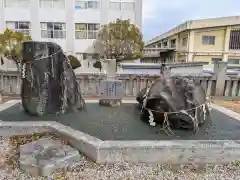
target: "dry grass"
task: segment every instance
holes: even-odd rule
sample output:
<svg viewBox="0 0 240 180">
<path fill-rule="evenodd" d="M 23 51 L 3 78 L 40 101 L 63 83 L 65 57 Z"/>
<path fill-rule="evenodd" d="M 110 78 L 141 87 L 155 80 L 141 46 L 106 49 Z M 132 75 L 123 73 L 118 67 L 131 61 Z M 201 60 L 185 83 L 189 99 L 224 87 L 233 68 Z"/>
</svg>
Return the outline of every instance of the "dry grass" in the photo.
<svg viewBox="0 0 240 180">
<path fill-rule="evenodd" d="M 50 133 L 47 132 L 43 133 L 29 135 L 13 136 L 11 137 L 7 140 L 9 145 L 8 150 L 7 156 L 5 158 L 4 162 L 6 163 L 7 167 L 12 169 L 17 168 L 19 168 L 19 158 L 20 154 L 19 149 L 20 145 L 26 144 L 37 140 L 44 137 L 51 137 L 52 139 L 59 140 L 63 143 L 66 144 L 68 144 L 67 140 L 65 139 L 60 138 L 56 133 Z M 3 139 L 3 137 L 0 138 Z"/>
</svg>

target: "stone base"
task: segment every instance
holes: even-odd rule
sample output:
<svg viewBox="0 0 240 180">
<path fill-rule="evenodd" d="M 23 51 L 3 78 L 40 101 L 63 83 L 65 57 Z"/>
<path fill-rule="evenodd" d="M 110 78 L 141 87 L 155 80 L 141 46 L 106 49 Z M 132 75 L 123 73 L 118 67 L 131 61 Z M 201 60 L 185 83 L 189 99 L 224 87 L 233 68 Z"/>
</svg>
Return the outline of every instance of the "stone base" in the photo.
<svg viewBox="0 0 240 180">
<path fill-rule="evenodd" d="M 100 99 L 99 101 L 99 105 L 111 107 L 118 107 L 122 104 L 122 100 L 120 98 L 118 99 Z"/>
<path fill-rule="evenodd" d="M 63 169 L 71 167 L 77 162 L 80 160 L 80 155 L 78 151 L 67 145 L 62 144 L 60 141 L 49 139 L 51 138 L 43 138 L 36 141 L 23 145 L 20 146 L 20 169 L 21 169 L 32 174 L 39 176 L 50 176 L 56 171 L 63 168 Z"/>
</svg>

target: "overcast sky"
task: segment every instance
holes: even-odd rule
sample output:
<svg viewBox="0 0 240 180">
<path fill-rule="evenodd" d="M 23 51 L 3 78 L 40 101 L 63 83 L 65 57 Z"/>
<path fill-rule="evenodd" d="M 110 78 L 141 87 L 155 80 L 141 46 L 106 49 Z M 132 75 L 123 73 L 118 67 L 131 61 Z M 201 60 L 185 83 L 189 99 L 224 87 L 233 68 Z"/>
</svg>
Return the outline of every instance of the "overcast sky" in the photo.
<svg viewBox="0 0 240 180">
<path fill-rule="evenodd" d="M 203 18 L 227 16 L 233 16 L 240 15 L 240 0 L 143 0 L 143 30 L 144 40 L 149 40 L 154 37 L 172 28 L 173 27 L 178 25 L 187 20 L 191 20 L 196 19 Z"/>
</svg>

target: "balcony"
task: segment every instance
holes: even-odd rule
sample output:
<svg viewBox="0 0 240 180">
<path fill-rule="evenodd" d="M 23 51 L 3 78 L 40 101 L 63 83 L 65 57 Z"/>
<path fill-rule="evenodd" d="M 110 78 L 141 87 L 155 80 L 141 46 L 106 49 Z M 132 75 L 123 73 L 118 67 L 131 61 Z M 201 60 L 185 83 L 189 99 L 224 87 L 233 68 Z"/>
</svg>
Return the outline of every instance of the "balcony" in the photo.
<svg viewBox="0 0 240 180">
<path fill-rule="evenodd" d="M 162 52 L 166 52 L 175 50 L 175 48 L 172 48 L 165 47 L 161 48 L 144 48 L 143 52 L 144 50 L 144 57 L 160 57 L 160 53 Z"/>
<path fill-rule="evenodd" d="M 176 44 L 172 44 L 171 43 L 170 48 L 176 49 Z"/>
<path fill-rule="evenodd" d="M 146 48 L 142 51 L 144 51 L 144 57 L 160 57 L 160 50 L 157 48 Z"/>
</svg>

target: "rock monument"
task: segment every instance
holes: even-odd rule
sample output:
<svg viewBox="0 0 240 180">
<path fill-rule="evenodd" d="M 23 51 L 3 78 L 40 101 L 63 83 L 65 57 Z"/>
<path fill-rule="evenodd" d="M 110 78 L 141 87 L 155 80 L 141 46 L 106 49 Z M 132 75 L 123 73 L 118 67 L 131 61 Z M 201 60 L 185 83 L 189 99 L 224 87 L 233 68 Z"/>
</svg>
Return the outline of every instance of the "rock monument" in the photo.
<svg viewBox="0 0 240 180">
<path fill-rule="evenodd" d="M 77 111 L 85 107 L 85 102 L 82 96 L 78 82 L 77 82 L 75 74 L 71 66 L 67 57 L 63 52 L 60 46 L 54 43 L 50 42 L 45 42 L 30 41 L 22 43 L 22 61 L 20 62 L 22 83 L 21 86 L 21 94 L 22 104 L 25 111 L 31 115 L 41 116 L 45 114 L 61 113 L 65 113 L 70 110 Z"/>
<path fill-rule="evenodd" d="M 201 85 L 197 80 L 188 78 L 171 76 L 169 77 L 163 77 L 165 76 L 159 78 L 154 82 L 147 88 L 142 89 L 139 93 L 136 99 L 139 102 L 142 114 L 142 118 L 148 121 L 151 126 L 155 126 L 157 122 L 158 123 L 163 123 L 165 128 L 170 126 L 175 128 L 192 129 L 195 133 L 200 126 L 204 124 L 205 121 L 210 114 L 207 100 L 205 91 Z"/>
<path fill-rule="evenodd" d="M 116 60 L 114 59 L 108 59 L 110 60 L 106 60 L 108 64 L 107 67 L 107 78 L 106 80 L 102 80 L 100 84 L 100 97 L 99 104 L 105 106 L 113 107 L 117 107 L 121 105 L 123 96 L 124 96 L 124 88 L 123 83 L 121 80 L 117 80 L 116 77 Z"/>
</svg>

